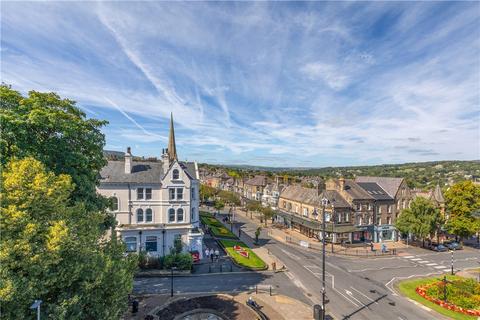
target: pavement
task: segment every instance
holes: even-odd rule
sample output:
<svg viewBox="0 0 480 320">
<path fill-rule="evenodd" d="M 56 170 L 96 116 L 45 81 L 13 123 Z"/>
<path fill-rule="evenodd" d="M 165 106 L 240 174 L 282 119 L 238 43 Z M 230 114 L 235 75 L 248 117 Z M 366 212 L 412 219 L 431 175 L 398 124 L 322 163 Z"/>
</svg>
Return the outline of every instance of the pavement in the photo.
<svg viewBox="0 0 480 320">
<path fill-rule="evenodd" d="M 399 320 L 444 319 L 446 318 L 425 307 L 419 307 L 397 293 L 394 284 L 400 280 L 419 276 L 440 275 L 450 271 L 452 258 L 450 252 L 439 253 L 415 247 L 403 248 L 397 256 L 364 258 L 351 256 L 345 256 L 328 253 L 326 259 L 326 290 L 328 299 L 327 312 L 337 319 L 392 319 Z M 321 255 L 318 250 L 305 248 L 280 241 L 270 235 L 273 229 L 263 229 L 260 236 L 260 245 L 285 264 L 288 270 L 285 274 L 295 286 L 301 289 L 305 297 L 310 300 L 310 304 L 320 304 L 322 283 L 322 264 Z M 467 249 L 455 252 L 453 262 L 455 270 L 479 267 L 480 250 L 476 249 L 466 248 Z M 249 216 L 236 213 L 237 226 L 245 231 L 246 236 L 251 236 L 258 225 L 257 221 L 252 221 Z"/>
</svg>

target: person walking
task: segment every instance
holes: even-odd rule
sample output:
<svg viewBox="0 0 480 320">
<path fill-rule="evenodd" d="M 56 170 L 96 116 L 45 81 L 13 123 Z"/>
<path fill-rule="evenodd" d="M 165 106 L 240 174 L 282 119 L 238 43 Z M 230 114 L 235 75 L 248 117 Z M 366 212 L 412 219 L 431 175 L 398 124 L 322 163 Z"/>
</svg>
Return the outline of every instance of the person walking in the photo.
<svg viewBox="0 0 480 320">
<path fill-rule="evenodd" d="M 216 261 L 218 261 L 219 257 L 219 250 L 217 249 L 216 248 L 215 253 Z"/>
<path fill-rule="evenodd" d="M 210 251 L 210 258 L 212 263 L 213 263 L 214 257 L 214 251 L 212 248 Z"/>
<path fill-rule="evenodd" d="M 210 254 L 210 249 L 209 251 L 208 246 L 205 250 L 205 258 L 208 259 Z"/>
</svg>

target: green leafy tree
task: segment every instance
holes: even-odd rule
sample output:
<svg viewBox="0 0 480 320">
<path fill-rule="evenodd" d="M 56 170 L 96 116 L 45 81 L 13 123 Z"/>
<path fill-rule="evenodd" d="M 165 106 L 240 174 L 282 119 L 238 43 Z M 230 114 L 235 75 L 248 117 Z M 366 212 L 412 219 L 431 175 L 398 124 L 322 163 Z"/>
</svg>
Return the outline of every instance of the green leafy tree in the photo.
<svg viewBox="0 0 480 320">
<path fill-rule="evenodd" d="M 224 208 L 225 207 L 225 203 L 222 200 L 218 199 L 216 200 L 215 201 L 214 207 L 217 211 L 218 212 Z"/>
<path fill-rule="evenodd" d="M 265 225 L 266 228 L 267 226 L 267 220 L 272 218 L 275 214 L 275 211 L 270 207 L 262 207 L 261 211 Z"/>
<path fill-rule="evenodd" d="M 107 122 L 94 119 L 87 119 L 85 113 L 77 108 L 74 101 L 60 98 L 56 93 L 43 93 L 31 91 L 25 96 L 5 85 L 0 85 L 0 124 L 2 128 L 0 138 L 1 165 L 5 166 L 13 157 L 21 158 L 31 156 L 40 161 L 50 170 L 57 174 L 67 174 L 72 178 L 74 187 L 70 199 L 74 201 L 85 201 L 86 206 L 98 209 L 104 208 L 106 204 L 103 198 L 96 193 L 96 185 L 98 181 L 98 173 L 106 163 L 103 153 L 105 139 L 100 130 Z"/>
<path fill-rule="evenodd" d="M 429 200 L 421 197 L 417 197 L 412 202 L 410 208 L 404 209 L 397 220 L 395 225 L 400 232 L 404 234 L 411 234 L 422 240 L 424 246 L 426 238 L 437 231 L 439 225 L 439 221 L 441 221 L 440 210 Z"/>
<path fill-rule="evenodd" d="M 214 188 L 207 185 L 201 184 L 200 189 L 200 197 L 202 201 L 203 202 L 207 201 L 207 200 L 212 198 L 216 195 L 218 191 Z"/>
<path fill-rule="evenodd" d="M 231 206 L 236 206 L 240 205 L 240 199 L 238 195 L 236 193 L 229 191 L 228 191 L 223 190 L 218 193 L 218 197 L 225 203 Z"/>
<path fill-rule="evenodd" d="M 260 202 L 259 201 L 251 200 L 247 202 L 246 207 L 247 213 L 250 212 L 251 218 L 252 220 L 253 218 L 253 212 L 259 212 L 262 210 L 262 206 Z"/>
<path fill-rule="evenodd" d="M 480 231 L 480 219 L 472 214 L 480 209 L 480 186 L 475 184 L 471 181 L 462 181 L 449 188 L 445 193 L 446 207 L 448 216 L 447 227 L 450 233 L 460 237 L 461 242 L 466 237 L 468 237 Z"/>
<path fill-rule="evenodd" d="M 1 203 L 0 226 L 2 233 L 0 251 L 0 297 L 2 308 L 2 317 L 9 319 L 24 319 L 31 318 L 33 312 L 28 308 L 35 299 L 43 299 L 42 312 L 52 319 L 119 319 L 127 307 L 127 294 L 132 291 L 134 273 L 137 265 L 137 255 L 124 256 L 125 246 L 114 237 L 104 237 L 105 231 L 100 227 L 104 216 L 99 212 L 87 213 L 87 207 L 79 202 L 72 204 L 71 197 L 75 189 L 70 176 L 63 174 L 58 175 L 46 170 L 45 165 L 34 159 L 30 157 L 20 160 L 13 159 L 5 165 L 1 178 Z"/>
</svg>

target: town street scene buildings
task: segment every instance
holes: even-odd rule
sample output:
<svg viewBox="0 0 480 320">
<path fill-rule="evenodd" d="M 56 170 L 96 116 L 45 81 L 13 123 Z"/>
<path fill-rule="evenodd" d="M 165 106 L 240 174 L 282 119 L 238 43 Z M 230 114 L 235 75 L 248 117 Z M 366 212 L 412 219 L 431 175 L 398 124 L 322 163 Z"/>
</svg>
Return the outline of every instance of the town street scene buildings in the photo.
<svg viewBox="0 0 480 320">
<path fill-rule="evenodd" d="M 0 319 L 128 320 L 480 320 L 480 1 L 53 1 L 2 1 L 0 13 Z"/>
</svg>

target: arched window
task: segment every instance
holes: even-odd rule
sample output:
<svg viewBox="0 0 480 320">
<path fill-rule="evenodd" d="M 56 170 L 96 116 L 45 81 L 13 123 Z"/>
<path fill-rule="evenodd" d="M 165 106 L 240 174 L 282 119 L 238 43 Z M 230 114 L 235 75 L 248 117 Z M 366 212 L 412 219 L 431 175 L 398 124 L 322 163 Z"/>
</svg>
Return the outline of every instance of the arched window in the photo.
<svg viewBox="0 0 480 320">
<path fill-rule="evenodd" d="M 177 222 L 183 222 L 184 218 L 184 210 L 182 208 L 178 208 L 180 209 L 177 209 Z"/>
<path fill-rule="evenodd" d="M 137 223 L 143 222 L 144 221 L 143 210 L 144 209 L 137 209 Z"/>
<path fill-rule="evenodd" d="M 173 180 L 178 180 L 179 178 L 179 171 L 178 169 L 174 169 L 172 173 L 172 176 Z"/>
<path fill-rule="evenodd" d="M 113 211 L 118 211 L 119 208 L 118 203 L 118 198 L 116 197 L 111 197 L 111 208 L 109 208 Z"/>
<path fill-rule="evenodd" d="M 172 208 L 171 207 L 168 211 L 168 221 L 170 222 L 174 222 L 175 220 L 175 210 Z"/>
<path fill-rule="evenodd" d="M 153 220 L 153 216 L 152 209 L 148 208 L 147 210 L 146 208 L 146 214 L 145 221 L 148 222 L 152 222 Z"/>
</svg>

